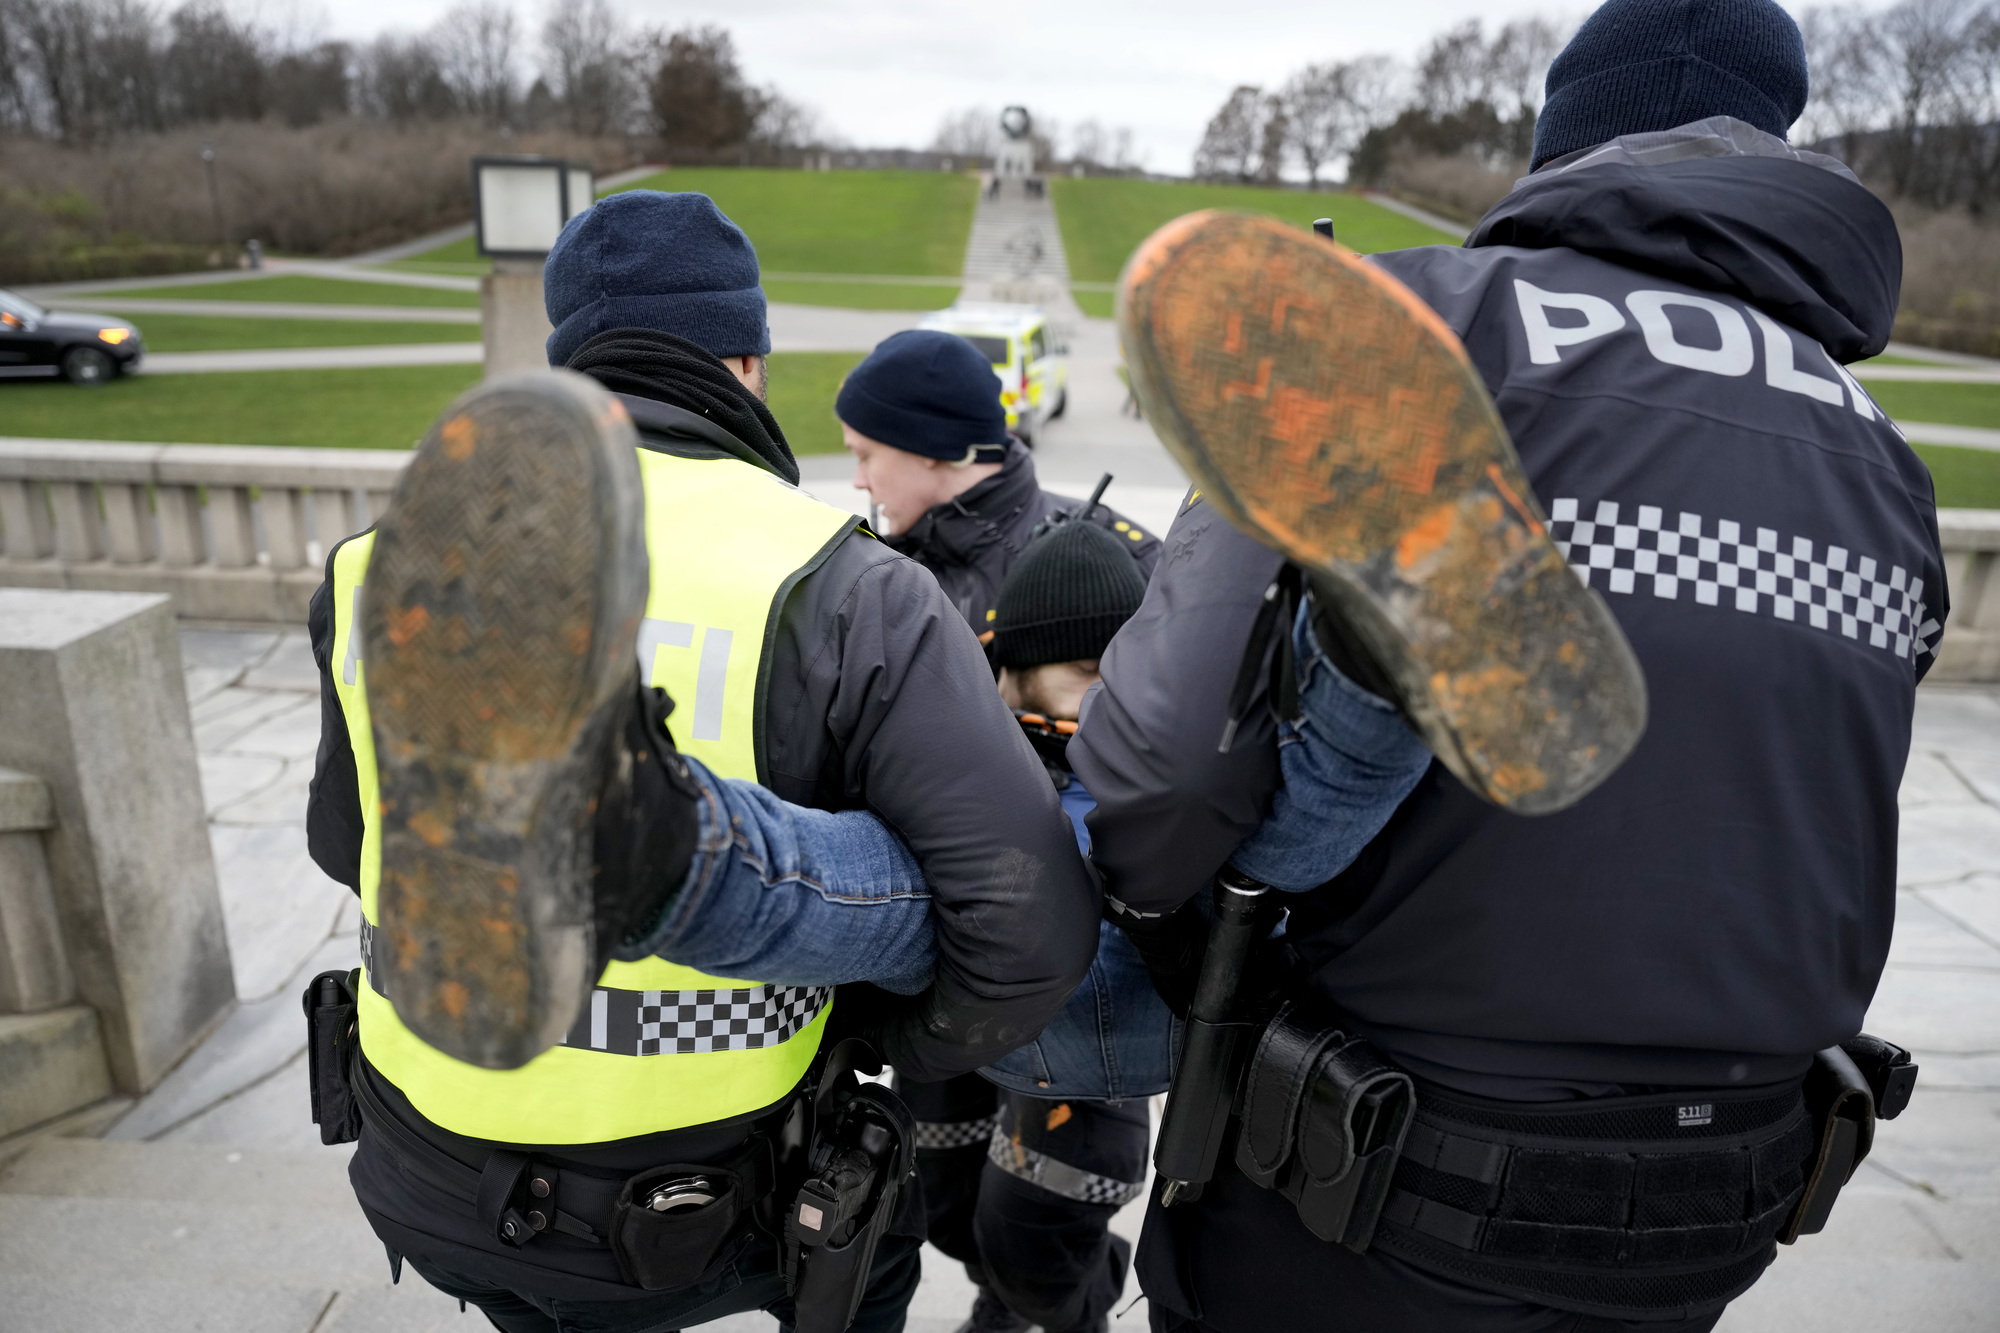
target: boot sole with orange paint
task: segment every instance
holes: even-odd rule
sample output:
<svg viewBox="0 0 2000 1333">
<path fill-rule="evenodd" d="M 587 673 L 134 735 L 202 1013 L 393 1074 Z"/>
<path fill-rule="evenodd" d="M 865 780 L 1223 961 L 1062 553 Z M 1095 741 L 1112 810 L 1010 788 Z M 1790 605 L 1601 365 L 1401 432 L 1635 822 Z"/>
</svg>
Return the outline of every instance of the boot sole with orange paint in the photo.
<svg viewBox="0 0 2000 1333">
<path fill-rule="evenodd" d="M 648 592 L 643 500 L 633 428 L 617 400 L 580 375 L 538 372 L 481 386 L 450 407 L 423 440 L 377 531 L 360 607 L 366 681 L 380 783 L 381 868 L 372 969 L 403 1023 L 431 1046 L 469 1064 L 516 1069 L 563 1037 L 594 984 L 592 818 L 634 690 L 636 636 Z"/>
<path fill-rule="evenodd" d="M 1606 605 L 1574 575 L 1546 534 L 1545 519 L 1485 388 L 1450 329 L 1400 282 L 1325 240 L 1267 218 L 1212 212 L 1184 216 L 1153 234 L 1133 256 L 1121 281 L 1119 320 L 1129 376 L 1146 418 L 1212 505 L 1246 533 L 1288 556 L 1396 685 L 1413 724 L 1436 755 L 1476 794 L 1521 814 L 1546 813 L 1572 804 L 1609 775 L 1635 746 L 1646 724 L 1645 685 L 1635 657 Z"/>
</svg>

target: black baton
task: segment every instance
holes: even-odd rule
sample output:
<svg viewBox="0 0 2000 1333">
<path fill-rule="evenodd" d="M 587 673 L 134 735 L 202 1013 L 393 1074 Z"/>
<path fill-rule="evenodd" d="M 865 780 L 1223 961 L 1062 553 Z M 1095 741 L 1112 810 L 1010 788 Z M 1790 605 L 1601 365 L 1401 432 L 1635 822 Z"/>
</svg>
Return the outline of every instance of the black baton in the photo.
<svg viewBox="0 0 2000 1333">
<path fill-rule="evenodd" d="M 1259 937 L 1259 906 L 1269 887 L 1227 867 L 1217 877 L 1214 893 L 1216 911 L 1189 1016 L 1181 1058 L 1171 1084 L 1155 1152 L 1155 1168 L 1165 1183 L 1161 1198 L 1162 1206 L 1199 1198 L 1203 1186 L 1212 1178 L 1234 1098 L 1239 1062 L 1237 1053 L 1246 1025 L 1231 1022 L 1247 960 Z"/>
</svg>

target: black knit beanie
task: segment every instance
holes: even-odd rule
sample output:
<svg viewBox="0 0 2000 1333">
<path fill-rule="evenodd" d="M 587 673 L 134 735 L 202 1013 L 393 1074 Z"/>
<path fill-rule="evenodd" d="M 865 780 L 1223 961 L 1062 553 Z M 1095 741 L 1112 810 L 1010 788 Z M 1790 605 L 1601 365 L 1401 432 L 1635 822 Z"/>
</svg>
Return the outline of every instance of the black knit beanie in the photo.
<svg viewBox="0 0 2000 1333">
<path fill-rule="evenodd" d="M 979 445 L 1005 445 L 1008 435 L 1005 411 L 1000 402 L 1000 383 L 985 355 L 963 337 L 935 330 L 907 330 L 886 339 L 850 372 L 838 391 L 834 412 L 840 421 L 870 439 L 907 452 L 946 461 L 958 461 Z"/>
<path fill-rule="evenodd" d="M 1073 519 L 1060 522 L 1034 540 L 1015 562 L 999 592 L 994 623 L 996 660 L 1000 666 L 1019 670 L 1051 663 L 1099 658 L 1121 626 L 1136 612 L 1146 592 L 1146 581 L 1132 555 L 1118 539 L 1094 522 Z"/>
<path fill-rule="evenodd" d="M 1808 69 L 1802 37 L 1794 20 L 1772 0 L 1610 0 L 1590 15 L 1548 70 L 1545 104 L 1535 126 L 1532 167 L 1537 169 L 1550 160 L 1630 134 L 1660 131 L 1723 114 L 1782 138 L 1804 109 L 1808 90 Z"/>
</svg>

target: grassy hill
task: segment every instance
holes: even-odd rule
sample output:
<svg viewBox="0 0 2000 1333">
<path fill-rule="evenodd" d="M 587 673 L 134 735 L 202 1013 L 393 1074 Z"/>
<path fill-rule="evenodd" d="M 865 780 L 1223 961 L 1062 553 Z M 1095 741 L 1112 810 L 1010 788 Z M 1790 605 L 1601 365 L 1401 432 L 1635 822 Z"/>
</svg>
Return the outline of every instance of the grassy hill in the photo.
<svg viewBox="0 0 2000 1333">
<path fill-rule="evenodd" d="M 977 193 L 977 180 L 965 174 L 900 171 L 813 172 L 756 168 L 675 168 L 620 187 L 705 193 L 750 236 L 766 275 L 766 291 L 773 300 L 866 308 L 931 309 L 947 305 L 956 294 Z M 397 264 L 416 271 L 476 272 L 484 268 L 469 237 Z M 945 279 L 937 284 L 868 284 L 816 281 L 820 275 L 883 275 Z"/>
<path fill-rule="evenodd" d="M 1456 239 L 1356 195 L 1341 193 L 1306 193 L 1259 187 L 1091 178 L 1056 178 L 1050 183 L 1072 281 L 1114 283 L 1131 251 L 1159 226 L 1183 214 L 1204 209 L 1226 209 L 1266 214 L 1306 227 L 1317 217 L 1331 217 L 1338 241 L 1364 254 L 1438 243 L 1456 243 Z M 1080 291 L 1076 297 L 1087 314 L 1109 318 L 1113 300 L 1108 293 Z"/>
</svg>

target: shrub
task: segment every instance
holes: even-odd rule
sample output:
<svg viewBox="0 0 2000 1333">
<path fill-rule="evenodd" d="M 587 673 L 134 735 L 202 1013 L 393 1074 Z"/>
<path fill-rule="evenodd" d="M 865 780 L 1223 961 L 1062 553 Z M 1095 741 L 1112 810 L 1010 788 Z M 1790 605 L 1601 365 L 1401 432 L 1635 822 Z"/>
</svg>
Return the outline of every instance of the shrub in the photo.
<svg viewBox="0 0 2000 1333">
<path fill-rule="evenodd" d="M 130 135 L 83 147 L 37 138 L 0 139 L 0 229 L 0 265 L 11 268 L 45 265 L 80 248 L 132 249 L 117 238 L 144 238 L 144 245 L 233 251 L 252 236 L 272 251 L 332 255 L 355 253 L 465 221 L 472 213 L 470 159 L 481 153 L 539 153 L 588 161 L 601 173 L 640 161 L 640 143 L 623 137 L 591 138 L 555 131 L 510 135 L 471 120 L 405 125 L 346 118 L 298 129 L 270 120 Z M 204 142 L 213 143 L 220 226 L 200 153 Z M 12 216 L 23 198 L 33 201 L 24 216 Z"/>
</svg>

